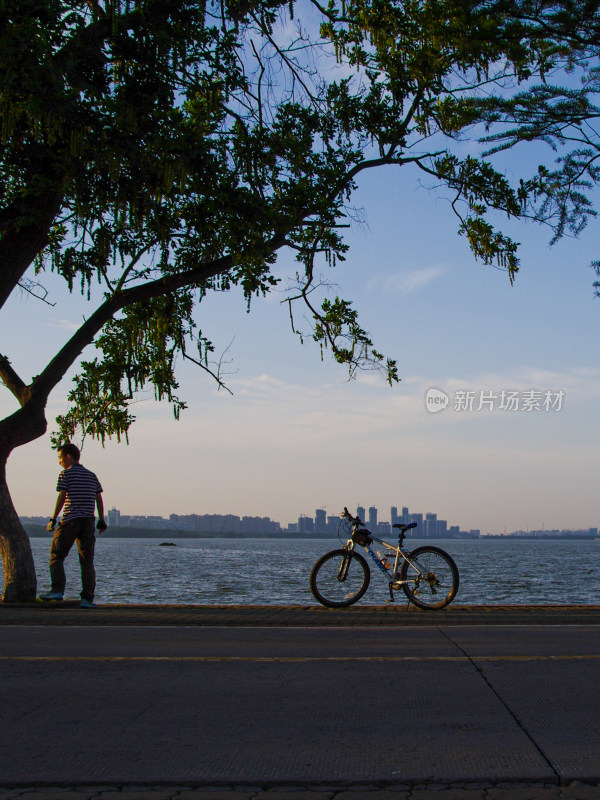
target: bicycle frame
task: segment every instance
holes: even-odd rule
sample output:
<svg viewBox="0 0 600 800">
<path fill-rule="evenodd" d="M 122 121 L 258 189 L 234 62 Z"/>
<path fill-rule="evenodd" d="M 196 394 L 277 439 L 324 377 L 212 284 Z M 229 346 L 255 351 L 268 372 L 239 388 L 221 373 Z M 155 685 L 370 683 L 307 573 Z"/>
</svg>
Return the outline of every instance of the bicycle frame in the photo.
<svg viewBox="0 0 600 800">
<path fill-rule="evenodd" d="M 400 545 L 392 545 L 377 537 L 369 532 L 370 538 L 391 551 L 395 551 L 395 557 L 393 565 L 387 568 L 370 545 L 361 545 L 381 571 L 392 589 L 399 589 L 410 581 L 402 581 L 398 580 L 399 570 L 402 561 L 407 561 L 410 566 L 422 577 L 422 571 L 418 566 L 410 560 L 409 554 L 404 551 Z M 350 538 L 347 543 L 346 548 L 352 550 L 356 547 L 356 543 Z"/>
</svg>

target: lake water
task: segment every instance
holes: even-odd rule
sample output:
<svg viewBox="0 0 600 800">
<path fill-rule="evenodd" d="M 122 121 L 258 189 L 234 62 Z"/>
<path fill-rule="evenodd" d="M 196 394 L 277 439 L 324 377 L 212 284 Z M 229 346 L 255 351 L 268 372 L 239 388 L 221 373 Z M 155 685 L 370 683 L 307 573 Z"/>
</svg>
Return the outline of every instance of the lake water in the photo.
<svg viewBox="0 0 600 800">
<path fill-rule="evenodd" d="M 163 547 L 158 539 L 122 539 L 99 537 L 96 544 L 97 603 L 286 604 L 314 605 L 308 582 L 311 567 L 320 555 L 339 546 L 337 539 L 169 539 L 177 546 Z M 600 604 L 600 541 L 548 541 L 509 539 L 493 540 L 446 540 L 433 542 L 449 552 L 456 562 L 460 573 L 460 586 L 455 604 Z M 49 587 L 48 561 L 50 538 L 31 538 L 40 592 Z M 80 589 L 79 567 L 75 546 L 66 561 L 67 597 L 78 597 Z M 387 584 L 378 571 L 372 573 L 371 585 L 361 604 L 383 604 L 388 596 Z M 412 547 L 425 543 L 421 540 L 414 540 Z"/>
</svg>

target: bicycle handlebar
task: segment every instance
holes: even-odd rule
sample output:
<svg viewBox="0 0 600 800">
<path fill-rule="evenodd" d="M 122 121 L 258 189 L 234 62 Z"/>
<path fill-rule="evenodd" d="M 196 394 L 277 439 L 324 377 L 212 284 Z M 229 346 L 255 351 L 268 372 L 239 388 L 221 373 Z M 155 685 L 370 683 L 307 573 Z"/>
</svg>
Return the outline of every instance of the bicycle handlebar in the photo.
<svg viewBox="0 0 600 800">
<path fill-rule="evenodd" d="M 348 510 L 345 506 L 342 513 L 340 514 L 341 518 L 347 518 L 352 524 L 364 526 L 364 524 L 358 516 L 354 517 Z"/>
</svg>

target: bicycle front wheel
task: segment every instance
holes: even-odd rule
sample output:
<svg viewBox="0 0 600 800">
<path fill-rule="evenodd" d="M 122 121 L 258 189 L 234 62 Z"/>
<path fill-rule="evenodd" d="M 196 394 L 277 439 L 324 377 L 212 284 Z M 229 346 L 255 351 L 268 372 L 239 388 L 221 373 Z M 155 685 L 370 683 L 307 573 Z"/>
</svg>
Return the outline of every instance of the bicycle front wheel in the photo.
<svg viewBox="0 0 600 800">
<path fill-rule="evenodd" d="M 455 598 L 459 585 L 459 574 L 455 563 L 451 557 L 441 549 L 433 546 L 422 546 L 408 554 L 411 563 L 405 560 L 402 565 L 400 572 L 400 579 L 405 582 L 402 587 L 409 600 L 418 607 L 424 609 L 440 609 L 445 607 Z"/>
<path fill-rule="evenodd" d="M 358 601 L 365 593 L 369 585 L 370 573 L 367 562 L 360 554 L 343 549 L 337 549 L 326 554 L 319 558 L 312 569 L 310 576 L 310 588 L 313 595 L 318 602 L 328 607 L 347 607 Z"/>
</svg>

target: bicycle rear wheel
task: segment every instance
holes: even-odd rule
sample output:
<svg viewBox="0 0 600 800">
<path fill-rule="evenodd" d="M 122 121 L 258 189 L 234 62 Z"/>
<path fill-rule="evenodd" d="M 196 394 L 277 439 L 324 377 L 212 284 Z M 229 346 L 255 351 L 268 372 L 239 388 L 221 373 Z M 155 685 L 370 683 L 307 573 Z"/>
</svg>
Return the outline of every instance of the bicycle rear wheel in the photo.
<svg viewBox="0 0 600 800">
<path fill-rule="evenodd" d="M 347 607 L 358 601 L 364 594 L 369 586 L 370 572 L 366 560 L 358 553 L 341 549 L 337 549 L 326 554 L 319 558 L 313 567 L 310 576 L 310 588 L 313 595 L 318 602 L 328 607 Z"/>
<path fill-rule="evenodd" d="M 459 585 L 459 574 L 455 563 L 451 557 L 443 550 L 434 546 L 425 546 L 414 549 L 408 556 L 412 562 L 404 561 L 400 571 L 400 579 L 407 582 L 402 587 L 409 600 L 418 607 L 424 609 L 440 609 L 445 607 L 455 598 Z"/>
</svg>

